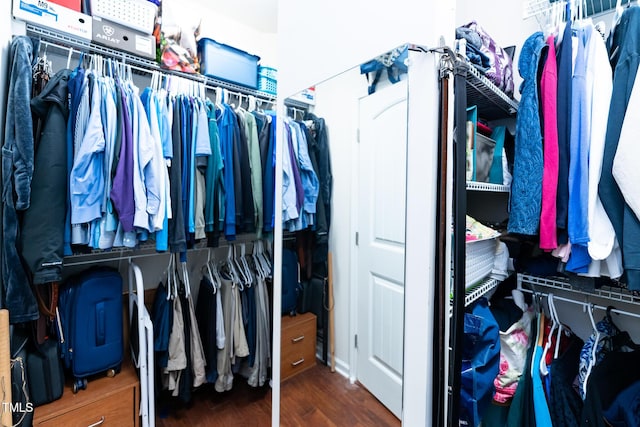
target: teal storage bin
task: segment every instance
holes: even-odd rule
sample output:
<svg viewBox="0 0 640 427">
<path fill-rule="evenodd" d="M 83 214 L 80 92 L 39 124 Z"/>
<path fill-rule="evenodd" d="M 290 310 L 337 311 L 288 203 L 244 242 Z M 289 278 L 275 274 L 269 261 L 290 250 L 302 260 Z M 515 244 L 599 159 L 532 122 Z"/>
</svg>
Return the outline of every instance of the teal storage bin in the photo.
<svg viewBox="0 0 640 427">
<path fill-rule="evenodd" d="M 219 43 L 212 39 L 208 38 L 201 38 L 198 42 L 198 55 L 200 63 L 200 73 L 209 77 L 219 79 L 257 90 L 258 82 L 258 63 L 260 57 L 253 55 L 239 49 L 223 44 Z"/>
</svg>

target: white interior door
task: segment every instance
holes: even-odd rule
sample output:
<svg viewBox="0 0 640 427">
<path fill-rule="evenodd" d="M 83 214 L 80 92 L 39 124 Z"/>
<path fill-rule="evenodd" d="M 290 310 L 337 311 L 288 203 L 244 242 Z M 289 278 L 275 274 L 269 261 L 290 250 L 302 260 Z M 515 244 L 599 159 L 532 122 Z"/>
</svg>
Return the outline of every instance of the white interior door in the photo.
<svg viewBox="0 0 640 427">
<path fill-rule="evenodd" d="M 357 258 L 358 269 L 357 330 L 357 379 L 377 398 L 400 419 L 402 404 L 404 289 L 406 179 L 407 117 L 407 85 L 404 80 L 396 84 L 379 88 L 375 93 L 361 99 L 359 106 L 359 132 L 358 235 Z"/>
</svg>

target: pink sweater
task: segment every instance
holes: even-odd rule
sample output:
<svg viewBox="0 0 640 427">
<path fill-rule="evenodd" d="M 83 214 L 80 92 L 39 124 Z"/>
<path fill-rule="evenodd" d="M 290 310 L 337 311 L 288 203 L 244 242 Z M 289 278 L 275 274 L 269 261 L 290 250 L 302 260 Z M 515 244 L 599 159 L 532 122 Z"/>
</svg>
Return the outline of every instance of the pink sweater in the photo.
<svg viewBox="0 0 640 427">
<path fill-rule="evenodd" d="M 541 78 L 541 96 L 543 120 L 544 124 L 543 133 L 543 165 L 542 198 L 540 225 L 540 248 L 544 250 L 554 250 L 557 246 L 556 223 L 556 199 L 558 176 L 559 157 L 557 119 L 557 68 L 554 36 L 550 35 L 547 41 L 548 49 L 547 58 Z"/>
</svg>

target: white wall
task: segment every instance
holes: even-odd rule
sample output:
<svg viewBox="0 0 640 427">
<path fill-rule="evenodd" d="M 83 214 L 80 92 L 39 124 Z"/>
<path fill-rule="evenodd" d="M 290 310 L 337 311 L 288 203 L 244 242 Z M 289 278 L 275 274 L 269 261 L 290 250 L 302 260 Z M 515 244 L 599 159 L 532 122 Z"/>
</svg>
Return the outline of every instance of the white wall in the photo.
<svg viewBox="0 0 640 427">
<path fill-rule="evenodd" d="M 301 2 L 293 0 L 279 0 L 278 31 L 278 51 L 279 57 L 278 88 L 280 103 L 286 97 L 362 63 L 401 44 L 409 42 L 430 47 L 437 47 L 442 35 L 450 44 L 454 34 L 454 2 L 419 2 L 408 0 L 389 2 L 322 0 Z M 334 284 L 336 291 L 336 319 L 349 319 L 350 300 L 343 300 L 345 289 L 350 288 L 352 280 L 348 250 L 353 238 L 352 234 L 337 234 L 331 241 L 334 263 Z M 336 354 L 342 359 L 352 345 L 348 332 L 351 327 L 336 323 Z M 338 188 L 334 185 L 334 207 L 339 200 L 346 204 L 337 209 L 350 210 L 348 203 L 352 200 L 350 188 Z M 417 332 L 414 328 L 404 340 L 418 339 L 425 340 L 424 329 Z M 407 295 L 412 293 L 411 287 L 425 287 L 422 279 L 420 283 L 406 281 L 405 291 Z M 419 387 L 427 388 L 429 382 L 426 376 L 416 381 Z M 417 421 L 405 418 L 409 425 L 427 425 L 424 420 Z M 424 398 L 419 404 L 418 417 L 427 404 Z M 408 373 L 415 372 L 412 366 L 405 366 L 404 371 Z M 412 253 L 407 253 L 407 263 L 411 262 Z M 427 123 L 433 130 L 437 128 L 435 123 Z M 411 390 L 422 396 L 424 390 Z M 336 145 L 332 139 L 331 150 Z M 429 303 L 424 300 L 424 308 Z M 327 120 L 330 127 L 334 124 Z M 419 369 L 420 374 L 426 369 Z"/>
<path fill-rule="evenodd" d="M 295 0 L 279 0 L 278 15 L 279 93 L 285 97 L 348 69 L 406 42 L 435 46 L 441 34 L 453 36 L 453 2 L 418 2 L 414 0 L 378 1 L 354 0 L 350 1 L 332 0 L 299 1 Z"/>
<path fill-rule="evenodd" d="M 401 44 L 408 42 L 430 46 L 437 46 L 440 35 L 453 36 L 453 4 L 419 4 L 414 1 L 402 0 L 391 3 L 386 2 L 354 1 L 346 2 L 337 0 L 300 2 L 295 0 L 280 0 L 278 15 L 278 52 L 279 56 L 278 91 L 282 99 L 312 85 L 325 80 Z M 352 238 L 349 234 L 342 235 L 333 241 L 334 283 L 336 288 L 341 290 L 349 286 L 351 280 L 349 252 L 344 252 L 349 246 L 340 239 Z M 345 352 L 341 345 L 350 343 L 347 324 L 336 328 L 336 352 L 342 356 Z M 336 300 L 336 318 L 348 319 L 349 301 Z M 336 200 L 341 200 L 351 190 L 334 186 Z M 327 121 L 329 127 L 333 126 L 332 121 Z M 332 151 L 335 144 L 331 141 Z"/>
<path fill-rule="evenodd" d="M 330 247 L 333 253 L 334 298 L 337 303 L 335 314 L 336 335 L 336 364 L 341 373 L 348 376 L 350 363 L 349 310 L 344 309 L 350 298 L 350 280 L 342 280 L 351 276 L 350 268 L 351 264 L 350 251 L 353 246 L 352 213 L 354 196 L 352 186 L 354 176 L 357 172 L 355 165 L 354 141 L 357 137 L 358 117 L 358 99 L 367 94 L 367 86 L 365 77 L 359 73 L 359 68 L 353 68 L 316 86 L 316 106 L 313 113 L 325 119 L 328 131 L 333 178 L 332 213 L 332 221 L 330 233 Z"/>
<path fill-rule="evenodd" d="M 259 64 L 277 68 L 278 64 L 277 57 L 277 37 L 276 32 L 264 31 L 248 24 L 242 20 L 242 16 L 234 15 L 235 11 L 200 0 L 171 0 L 163 2 L 163 25 L 167 23 L 176 22 L 183 28 L 194 28 L 201 22 L 201 36 L 211 38 L 217 41 L 258 56 L 262 59 Z"/>
</svg>

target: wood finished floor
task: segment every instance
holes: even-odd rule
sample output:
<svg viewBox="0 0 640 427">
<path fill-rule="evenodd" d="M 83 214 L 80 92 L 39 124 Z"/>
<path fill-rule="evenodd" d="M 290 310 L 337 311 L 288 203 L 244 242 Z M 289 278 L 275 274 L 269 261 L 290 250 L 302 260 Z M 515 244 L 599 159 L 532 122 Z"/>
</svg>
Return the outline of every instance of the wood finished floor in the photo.
<svg viewBox="0 0 640 427">
<path fill-rule="evenodd" d="M 281 427 L 294 427 L 300 426 L 309 427 L 348 427 L 395 427 L 400 426 L 401 422 L 360 384 L 350 384 L 349 380 L 337 373 L 330 373 L 328 366 L 318 365 L 285 381 L 281 387 Z M 156 411 L 156 427 L 198 427 L 202 426 L 239 427 L 269 427 L 271 422 L 271 391 L 269 387 L 255 389 L 247 385 L 245 381 L 234 381 L 233 390 L 225 393 L 218 393 L 211 388 L 206 386 L 194 392 L 192 402 L 188 407 L 179 404 L 173 399 L 167 402 L 159 402 Z"/>
</svg>

